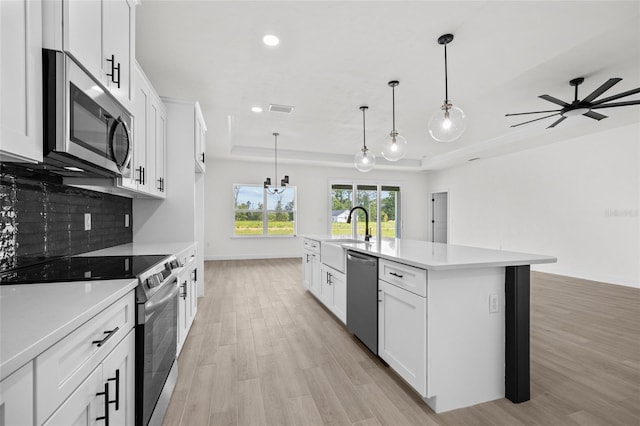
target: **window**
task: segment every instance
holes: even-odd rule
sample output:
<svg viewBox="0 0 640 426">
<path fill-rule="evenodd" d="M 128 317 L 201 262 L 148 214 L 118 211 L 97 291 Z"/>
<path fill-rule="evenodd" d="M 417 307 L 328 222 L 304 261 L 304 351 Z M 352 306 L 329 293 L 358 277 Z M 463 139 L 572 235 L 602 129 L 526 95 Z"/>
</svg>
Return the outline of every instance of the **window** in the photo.
<svg viewBox="0 0 640 426">
<path fill-rule="evenodd" d="M 296 236 L 296 187 L 287 187 L 282 194 L 271 194 L 261 186 L 253 185 L 234 185 L 233 189 L 234 195 L 235 223 L 234 236 Z"/>
<path fill-rule="evenodd" d="M 401 209 L 400 186 L 373 184 L 332 183 L 331 188 L 331 234 L 344 236 L 361 235 L 365 235 L 365 215 L 361 210 L 357 210 L 352 217 L 352 224 L 346 224 L 349 211 L 353 206 L 363 206 L 369 213 L 369 222 L 370 232 L 372 236 L 380 235 L 384 238 L 399 238 L 401 227 Z"/>
</svg>

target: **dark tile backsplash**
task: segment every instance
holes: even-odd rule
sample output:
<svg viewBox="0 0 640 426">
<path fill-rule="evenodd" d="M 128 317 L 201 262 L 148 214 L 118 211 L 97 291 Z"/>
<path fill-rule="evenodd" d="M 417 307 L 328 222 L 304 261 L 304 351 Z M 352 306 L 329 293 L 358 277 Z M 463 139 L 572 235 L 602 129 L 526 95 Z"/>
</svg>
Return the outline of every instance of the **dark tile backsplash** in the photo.
<svg viewBox="0 0 640 426">
<path fill-rule="evenodd" d="M 131 224 L 132 214 L 132 199 L 77 188 L 64 185 L 59 178 L 41 174 L 24 167 L 3 163 L 0 175 L 0 271 L 22 266 L 38 261 L 41 257 L 63 256 L 76 254 L 131 242 L 132 238 Z M 84 231 L 84 213 L 91 213 L 91 230 Z M 125 228 L 125 214 L 129 214 L 130 226 Z"/>
</svg>

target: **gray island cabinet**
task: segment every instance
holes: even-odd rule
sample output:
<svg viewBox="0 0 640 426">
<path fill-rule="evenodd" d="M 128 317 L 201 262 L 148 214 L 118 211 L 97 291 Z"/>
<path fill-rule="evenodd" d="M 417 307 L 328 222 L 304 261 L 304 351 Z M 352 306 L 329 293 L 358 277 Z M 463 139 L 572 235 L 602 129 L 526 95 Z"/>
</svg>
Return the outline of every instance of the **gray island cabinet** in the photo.
<svg viewBox="0 0 640 426">
<path fill-rule="evenodd" d="M 378 258 L 378 281 L 371 286 L 377 286 L 378 298 L 378 355 L 423 398 L 435 412 L 443 412 L 505 397 L 515 403 L 529 401 L 529 272 L 531 264 L 555 263 L 556 257 L 403 239 L 383 240 L 371 243 L 359 242 L 339 243 L 343 248 Z M 347 286 L 349 286 L 349 271 L 347 266 Z"/>
</svg>

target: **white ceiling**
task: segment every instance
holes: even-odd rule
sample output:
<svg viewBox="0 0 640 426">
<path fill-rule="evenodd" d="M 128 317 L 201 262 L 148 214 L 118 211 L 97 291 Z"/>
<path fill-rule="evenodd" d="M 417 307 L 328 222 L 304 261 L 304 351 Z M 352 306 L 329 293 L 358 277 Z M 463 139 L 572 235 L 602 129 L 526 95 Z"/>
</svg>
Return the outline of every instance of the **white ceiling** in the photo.
<svg viewBox="0 0 640 426">
<path fill-rule="evenodd" d="M 569 118 L 553 129 L 546 129 L 557 117 L 515 128 L 509 126 L 538 116 L 504 117 L 505 113 L 555 109 L 555 105 L 537 97 L 544 93 L 570 102 L 573 98 L 572 77 L 586 77 L 578 96 L 582 98 L 613 76 L 624 79 L 607 92 L 607 96 L 640 87 L 640 2 L 526 1 L 522 2 L 348 1 L 145 1 L 137 6 L 136 57 L 160 95 L 200 100 L 207 124 L 208 156 L 223 158 L 247 158 L 273 161 L 273 131 L 279 131 L 279 160 L 352 166 L 353 154 L 362 147 L 362 116 L 358 106 L 367 104 L 367 145 L 375 150 L 391 129 L 391 89 L 386 83 L 393 79 L 401 81 L 396 90 L 396 128 L 408 141 L 408 157 L 396 163 L 385 162 L 378 153 L 378 167 L 415 170 L 436 169 L 462 163 L 473 157 L 487 158 L 640 121 L 640 105 L 599 110 L 610 117 L 599 122 L 583 116 Z M 455 39 L 448 47 L 450 99 L 468 114 L 468 131 L 455 142 L 445 144 L 432 141 L 427 131 L 428 118 L 444 101 L 444 53 L 436 38 L 445 33 L 454 33 Z M 291 115 L 266 111 L 270 103 L 296 106 Z M 267 33 L 278 35 L 282 43 L 273 49 L 265 46 L 260 39 Z M 257 115 L 249 109 L 260 105 L 265 111 Z M 622 100 L 640 99 L 638 94 Z"/>
</svg>

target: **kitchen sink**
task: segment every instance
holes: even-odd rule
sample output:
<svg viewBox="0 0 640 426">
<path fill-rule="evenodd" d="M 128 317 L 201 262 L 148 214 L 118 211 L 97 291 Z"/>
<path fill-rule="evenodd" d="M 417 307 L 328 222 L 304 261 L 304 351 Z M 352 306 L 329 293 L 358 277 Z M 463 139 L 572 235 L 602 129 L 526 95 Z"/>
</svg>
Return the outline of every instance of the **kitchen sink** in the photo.
<svg viewBox="0 0 640 426">
<path fill-rule="evenodd" d="M 369 244 L 374 243 L 371 241 L 367 242 L 367 241 L 350 238 L 346 238 L 342 239 L 334 239 L 321 242 L 321 262 L 326 265 L 331 267 L 341 272 L 345 272 L 345 254 L 346 249 L 341 246 L 341 244 Z"/>
</svg>

